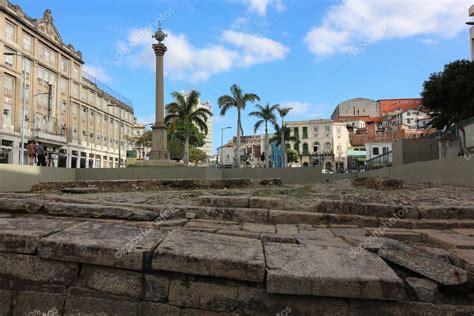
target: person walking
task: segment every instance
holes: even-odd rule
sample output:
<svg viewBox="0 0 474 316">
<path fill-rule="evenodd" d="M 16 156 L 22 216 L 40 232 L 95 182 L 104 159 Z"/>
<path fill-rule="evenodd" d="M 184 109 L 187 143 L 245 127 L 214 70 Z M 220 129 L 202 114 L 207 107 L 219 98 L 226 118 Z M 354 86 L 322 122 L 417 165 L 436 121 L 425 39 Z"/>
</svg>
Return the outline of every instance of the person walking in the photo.
<svg viewBox="0 0 474 316">
<path fill-rule="evenodd" d="M 59 155 L 58 154 L 56 149 L 55 148 L 51 154 L 52 166 L 53 167 L 57 168 L 58 166 Z"/>
<path fill-rule="evenodd" d="M 27 146 L 26 146 L 28 157 L 28 165 L 33 165 L 35 164 L 36 156 L 35 142 L 32 140 L 28 140 Z"/>
<path fill-rule="evenodd" d="M 38 166 L 46 166 L 45 156 L 44 152 L 44 148 L 41 142 L 38 142 L 37 146 L 36 144 L 37 163 Z"/>
</svg>

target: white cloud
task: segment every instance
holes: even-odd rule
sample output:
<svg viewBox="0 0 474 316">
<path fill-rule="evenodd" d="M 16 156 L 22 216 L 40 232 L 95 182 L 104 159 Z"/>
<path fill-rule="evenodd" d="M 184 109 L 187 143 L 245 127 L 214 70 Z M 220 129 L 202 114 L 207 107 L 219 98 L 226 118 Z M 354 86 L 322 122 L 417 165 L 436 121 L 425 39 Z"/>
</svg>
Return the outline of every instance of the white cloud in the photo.
<svg viewBox="0 0 474 316">
<path fill-rule="evenodd" d="M 407 0 L 395 1 L 365 0 L 343 0 L 341 4 L 333 6 L 326 12 L 320 25 L 315 26 L 306 34 L 304 41 L 310 51 L 320 59 L 338 52 L 346 52 L 368 40 L 372 43 L 376 40 L 383 40 L 395 38 L 402 38 L 419 35 L 427 35 L 439 37 L 451 37 L 466 28 L 462 22 L 466 17 L 466 9 L 470 4 L 471 0 L 418 1 Z"/>
<path fill-rule="evenodd" d="M 248 10 L 250 13 L 259 14 L 257 15 L 265 16 L 269 7 L 274 7 L 277 12 L 280 13 L 287 9 L 286 8 L 286 7 L 283 1 L 284 0 L 242 0 L 243 3 L 248 6 Z"/>
<path fill-rule="evenodd" d="M 112 77 L 109 76 L 106 72 L 105 68 L 101 66 L 99 66 L 83 65 L 83 70 L 87 73 L 91 75 L 100 81 L 104 83 L 109 83 L 112 81 Z"/>
<path fill-rule="evenodd" d="M 261 36 L 228 30 L 221 34 L 222 44 L 212 44 L 202 48 L 194 47 L 184 34 L 176 34 L 169 32 L 165 42 L 168 48 L 165 58 L 165 75 L 173 79 L 194 82 L 205 82 L 213 75 L 223 72 L 227 72 L 236 67 L 247 67 L 282 59 L 287 55 L 288 49 L 283 44 Z M 126 63 L 135 66 L 140 66 L 144 65 L 153 70 L 155 69 L 155 56 L 151 46 L 155 42 L 151 37 L 151 30 L 145 29 L 134 29 L 129 34 L 128 38 L 130 50 L 121 57 Z M 119 49 L 128 45 L 123 43 L 116 44 Z"/>
<path fill-rule="evenodd" d="M 240 64 L 246 67 L 252 66 L 256 64 L 264 63 L 276 60 L 284 59 L 289 50 L 290 49 L 280 43 L 268 38 L 256 35 L 228 30 L 223 32 L 222 37 L 223 41 L 231 44 L 239 48 L 240 54 Z"/>
<path fill-rule="evenodd" d="M 324 116 L 324 111 L 326 110 L 327 106 L 323 104 L 315 105 L 307 102 L 295 101 L 286 101 L 279 103 L 284 107 L 290 107 L 292 108 L 288 115 L 288 119 L 304 119 L 306 120 L 311 119 L 315 119 L 320 118 Z"/>
<path fill-rule="evenodd" d="M 309 103 L 297 101 L 287 101 L 280 104 L 284 107 L 290 107 L 292 108 L 290 112 L 290 114 L 294 115 L 297 114 L 306 114 L 310 111 L 311 107 L 311 104 Z"/>
</svg>

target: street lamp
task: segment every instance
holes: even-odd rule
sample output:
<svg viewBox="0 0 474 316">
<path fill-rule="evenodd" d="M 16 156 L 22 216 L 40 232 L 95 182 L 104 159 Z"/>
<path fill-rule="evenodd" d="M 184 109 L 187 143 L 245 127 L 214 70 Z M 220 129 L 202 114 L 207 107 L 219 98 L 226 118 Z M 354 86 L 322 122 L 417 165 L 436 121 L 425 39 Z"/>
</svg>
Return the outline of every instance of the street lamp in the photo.
<svg viewBox="0 0 474 316">
<path fill-rule="evenodd" d="M 20 54 L 11 52 L 4 52 L 3 54 L 6 56 L 19 56 L 23 57 L 23 101 L 22 112 L 21 131 L 20 152 L 20 164 L 24 166 L 24 140 L 25 136 L 24 133 L 25 125 L 25 121 L 26 113 L 25 115 L 26 107 L 26 100 L 27 94 L 26 96 L 27 91 L 26 86 L 27 88 L 26 79 L 26 60 L 24 56 Z"/>
<path fill-rule="evenodd" d="M 221 158 L 220 156 L 221 164 L 221 169 L 223 166 L 223 132 L 225 129 L 229 129 L 232 127 L 223 127 L 225 128 L 221 128 Z"/>
</svg>

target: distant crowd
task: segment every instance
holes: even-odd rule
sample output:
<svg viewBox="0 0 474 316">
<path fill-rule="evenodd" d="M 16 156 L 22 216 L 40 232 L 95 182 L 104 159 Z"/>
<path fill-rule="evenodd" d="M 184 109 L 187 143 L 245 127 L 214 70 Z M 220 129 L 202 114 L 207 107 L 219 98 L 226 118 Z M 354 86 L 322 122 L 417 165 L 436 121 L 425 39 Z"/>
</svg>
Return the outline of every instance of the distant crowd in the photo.
<svg viewBox="0 0 474 316">
<path fill-rule="evenodd" d="M 31 165 L 43 166 L 52 167 L 58 167 L 59 154 L 54 150 L 50 150 L 46 147 L 40 142 L 37 143 L 33 140 L 28 140 L 26 147 L 28 155 L 28 164 Z"/>
</svg>

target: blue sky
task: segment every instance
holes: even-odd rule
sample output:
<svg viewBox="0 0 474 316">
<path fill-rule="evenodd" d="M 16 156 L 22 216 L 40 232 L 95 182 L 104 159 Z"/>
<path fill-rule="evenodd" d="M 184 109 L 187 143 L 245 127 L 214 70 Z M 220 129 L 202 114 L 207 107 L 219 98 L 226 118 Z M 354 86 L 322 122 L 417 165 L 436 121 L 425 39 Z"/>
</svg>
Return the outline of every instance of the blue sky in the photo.
<svg viewBox="0 0 474 316">
<path fill-rule="evenodd" d="M 200 91 L 203 100 L 209 100 L 213 106 L 213 149 L 220 145 L 220 127 L 233 126 L 226 133 L 225 140 L 235 134 L 236 116 L 234 111 L 220 118 L 216 99 L 221 95 L 229 93 L 229 87 L 234 83 L 240 84 L 244 91 L 257 93 L 261 98 L 261 103 L 286 104 L 295 108 L 289 119 L 293 120 L 329 117 L 336 105 L 344 100 L 357 97 L 376 99 L 389 98 L 418 97 L 424 80 L 433 72 L 441 70 L 444 64 L 457 59 L 469 58 L 469 37 L 466 22 L 471 0 L 398 0 L 346 0 L 342 1 L 286 0 L 154 0 L 84 0 L 80 1 L 60 0 L 23 0 L 17 2 L 29 16 L 40 18 L 47 7 L 52 10 L 54 21 L 65 43 L 71 43 L 83 53 L 87 71 L 133 101 L 136 115 L 142 123 L 151 123 L 154 116 L 154 57 L 152 49 L 151 31 L 159 20 L 163 21 L 163 27 L 169 35 L 165 42 L 169 49 L 165 57 L 165 103 L 170 101 L 169 94 L 173 91 L 196 89 Z M 243 125 L 246 134 L 253 133 L 254 119 L 244 115 Z M 249 103 L 246 114 L 254 109 Z"/>
</svg>

